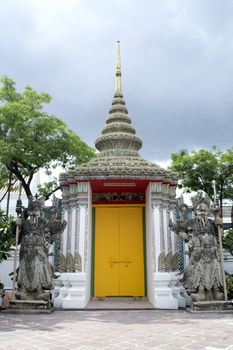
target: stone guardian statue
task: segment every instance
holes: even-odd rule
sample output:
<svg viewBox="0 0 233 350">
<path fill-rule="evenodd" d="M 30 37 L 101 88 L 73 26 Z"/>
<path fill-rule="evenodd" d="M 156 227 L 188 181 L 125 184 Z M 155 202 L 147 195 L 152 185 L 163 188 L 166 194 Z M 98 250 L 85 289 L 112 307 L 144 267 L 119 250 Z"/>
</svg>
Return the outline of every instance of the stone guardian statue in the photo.
<svg viewBox="0 0 233 350">
<path fill-rule="evenodd" d="M 171 230 L 181 237 L 184 241 L 188 243 L 189 251 L 189 262 L 183 273 L 183 278 L 184 286 L 194 302 L 218 300 L 224 300 L 223 287 L 220 259 L 220 251 L 219 247 L 217 226 L 215 222 L 208 218 L 209 210 L 207 202 L 202 198 L 198 203 L 196 207 L 194 219 L 188 219 L 188 209 L 187 205 L 183 204 L 180 206 L 181 215 L 176 224 L 170 221 L 169 226 Z"/>
<path fill-rule="evenodd" d="M 46 220 L 43 214 L 44 208 L 43 201 L 40 199 L 31 197 L 29 200 L 29 205 L 26 209 L 21 206 L 21 217 L 17 222 L 20 232 L 20 240 L 19 265 L 17 279 L 18 290 L 16 293 L 16 298 L 23 300 L 48 300 L 50 296 L 49 291 L 54 288 L 53 279 L 55 277 L 52 266 L 49 261 L 49 247 L 59 236 L 63 231 L 66 225 L 66 221 L 60 222 L 53 214 L 50 220 Z"/>
</svg>

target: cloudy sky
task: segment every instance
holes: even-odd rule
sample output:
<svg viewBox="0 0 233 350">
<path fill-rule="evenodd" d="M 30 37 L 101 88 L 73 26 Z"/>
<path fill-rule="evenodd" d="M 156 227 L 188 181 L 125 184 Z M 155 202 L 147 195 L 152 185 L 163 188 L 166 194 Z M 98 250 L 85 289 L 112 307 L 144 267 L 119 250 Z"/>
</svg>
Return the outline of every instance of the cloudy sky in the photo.
<svg viewBox="0 0 233 350">
<path fill-rule="evenodd" d="M 221 149 L 232 147 L 233 141 L 233 0 L 227 0 L 97 0 L 1 0 L 0 23 L 0 74 L 9 76 L 15 80 L 20 91 L 27 83 L 37 90 L 47 92 L 53 96 L 53 100 L 48 109 L 49 112 L 60 117 L 90 145 L 94 145 L 95 139 L 99 136 L 109 109 L 114 91 L 114 85 L 116 41 L 121 40 L 122 81 L 124 97 L 134 126 L 144 142 L 141 154 L 148 160 L 158 162 L 167 162 L 172 152 L 176 152 L 183 148 L 190 150 L 216 145 Z"/>
</svg>

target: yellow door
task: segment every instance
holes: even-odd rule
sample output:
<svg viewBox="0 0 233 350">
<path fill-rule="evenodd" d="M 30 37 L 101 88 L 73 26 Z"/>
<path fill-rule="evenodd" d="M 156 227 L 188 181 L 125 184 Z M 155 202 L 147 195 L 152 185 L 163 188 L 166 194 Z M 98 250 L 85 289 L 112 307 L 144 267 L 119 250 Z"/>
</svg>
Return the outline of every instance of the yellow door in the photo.
<svg viewBox="0 0 233 350">
<path fill-rule="evenodd" d="M 142 207 L 125 207 L 96 207 L 95 235 L 94 287 L 94 296 L 144 296 L 144 268 L 143 245 Z"/>
<path fill-rule="evenodd" d="M 125 258 L 125 263 L 120 263 L 120 271 L 119 296 L 144 296 L 144 267 L 143 244 L 143 234 L 142 211 L 142 207 L 122 207 L 119 210 L 120 221 L 119 219 L 120 226 L 119 229 L 119 257 L 122 262 Z"/>
</svg>

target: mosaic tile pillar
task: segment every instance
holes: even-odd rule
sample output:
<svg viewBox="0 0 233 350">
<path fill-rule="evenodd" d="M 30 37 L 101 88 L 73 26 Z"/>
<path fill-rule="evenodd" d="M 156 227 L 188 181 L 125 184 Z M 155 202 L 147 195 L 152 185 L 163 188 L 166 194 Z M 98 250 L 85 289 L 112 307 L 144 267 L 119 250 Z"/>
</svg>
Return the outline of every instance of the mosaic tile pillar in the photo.
<svg viewBox="0 0 233 350">
<path fill-rule="evenodd" d="M 178 238 L 179 238 L 173 231 L 169 231 L 171 232 L 171 242 L 172 260 L 172 271 L 179 271 L 180 263 L 180 250 L 178 242 Z M 177 212 L 177 205 L 175 199 L 172 203 L 171 201 L 170 212 L 170 220 L 175 223 L 177 219 L 176 210 Z"/>
<path fill-rule="evenodd" d="M 171 234 L 168 227 L 170 216 L 170 200 L 171 190 L 169 185 L 158 182 L 150 183 L 151 199 L 151 216 L 146 219 L 151 221 L 147 224 L 151 229 L 147 231 L 147 235 L 151 235 L 152 251 L 153 276 L 149 276 L 154 280 L 149 282 L 148 285 L 150 289 L 148 294 L 151 302 L 156 308 L 161 309 L 167 308 L 168 309 L 178 309 L 178 299 L 172 295 L 172 289 L 170 286 L 171 280 L 173 276 L 171 272 L 170 273 L 171 268 L 167 271 L 166 261 L 167 255 L 171 250 L 172 243 L 171 242 Z"/>
<path fill-rule="evenodd" d="M 74 309 L 83 308 L 87 305 L 90 297 L 90 272 L 91 266 L 90 262 L 91 246 L 91 205 L 91 189 L 89 183 L 85 182 L 80 182 L 73 184 L 73 183 L 63 187 L 63 216 L 67 221 L 66 231 L 61 245 L 62 249 L 60 253 L 64 255 L 64 259 L 66 263 L 66 270 L 60 272 L 63 272 L 60 278 L 62 285 L 62 288 L 58 282 L 61 293 L 58 293 L 57 298 L 63 309 L 74 308 Z"/>
</svg>

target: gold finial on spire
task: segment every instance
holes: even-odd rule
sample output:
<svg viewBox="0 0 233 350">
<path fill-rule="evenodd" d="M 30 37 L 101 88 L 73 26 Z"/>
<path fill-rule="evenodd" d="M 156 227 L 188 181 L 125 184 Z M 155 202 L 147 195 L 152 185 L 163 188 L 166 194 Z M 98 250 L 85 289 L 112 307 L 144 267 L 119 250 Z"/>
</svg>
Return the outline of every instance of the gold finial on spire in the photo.
<svg viewBox="0 0 233 350">
<path fill-rule="evenodd" d="M 121 69 L 120 52 L 120 41 L 117 41 L 117 49 L 116 66 L 116 73 L 115 90 L 115 96 L 122 96 L 122 92 L 121 77 Z"/>
</svg>

